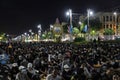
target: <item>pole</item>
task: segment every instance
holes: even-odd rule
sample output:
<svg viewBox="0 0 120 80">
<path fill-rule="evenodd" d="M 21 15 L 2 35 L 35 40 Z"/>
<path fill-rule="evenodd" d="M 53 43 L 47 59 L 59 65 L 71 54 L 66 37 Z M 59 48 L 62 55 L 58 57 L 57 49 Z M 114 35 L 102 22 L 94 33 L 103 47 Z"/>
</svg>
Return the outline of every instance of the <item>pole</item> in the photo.
<svg viewBox="0 0 120 80">
<path fill-rule="evenodd" d="M 118 35 L 118 31 L 117 22 L 117 12 L 115 16 L 115 20 L 116 30 L 116 35 Z"/>
<path fill-rule="evenodd" d="M 87 11 L 88 23 L 88 28 L 89 26 L 89 8 Z"/>
<path fill-rule="evenodd" d="M 73 10 L 69 9 L 70 21 L 70 41 L 73 42 L 72 29 L 73 28 L 72 23 L 72 11 Z"/>
<path fill-rule="evenodd" d="M 90 29 L 89 25 L 89 21 L 90 9 L 88 9 L 87 12 L 87 20 L 88 18 L 87 22 L 88 32 L 88 41 L 90 36 L 89 35 Z"/>
<path fill-rule="evenodd" d="M 115 29 L 114 27 L 115 31 L 115 34 L 118 35 L 118 31 L 117 22 L 117 12 L 114 12 L 115 20 Z"/>
</svg>

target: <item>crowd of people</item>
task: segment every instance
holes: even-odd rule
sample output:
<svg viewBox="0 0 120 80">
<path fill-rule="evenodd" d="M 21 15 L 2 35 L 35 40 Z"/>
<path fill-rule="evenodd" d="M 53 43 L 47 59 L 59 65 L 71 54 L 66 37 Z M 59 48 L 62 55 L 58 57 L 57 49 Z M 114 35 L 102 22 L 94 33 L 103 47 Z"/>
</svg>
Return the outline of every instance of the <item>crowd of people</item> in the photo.
<svg viewBox="0 0 120 80">
<path fill-rule="evenodd" d="M 0 43 L 0 47 L 3 51 L 0 54 L 3 54 L 3 52 L 10 57 L 4 60 L 0 59 L 0 62 L 1 62 L 0 66 L 0 80 L 120 80 L 120 42 L 113 42 L 115 43 L 109 42 L 93 42 L 84 44 L 80 44 L 64 43 L 44 42 L 33 42 L 29 43 L 19 42 L 15 42 L 11 43 Z M 5 61 L 4 62 L 3 64 L 1 61 Z"/>
</svg>

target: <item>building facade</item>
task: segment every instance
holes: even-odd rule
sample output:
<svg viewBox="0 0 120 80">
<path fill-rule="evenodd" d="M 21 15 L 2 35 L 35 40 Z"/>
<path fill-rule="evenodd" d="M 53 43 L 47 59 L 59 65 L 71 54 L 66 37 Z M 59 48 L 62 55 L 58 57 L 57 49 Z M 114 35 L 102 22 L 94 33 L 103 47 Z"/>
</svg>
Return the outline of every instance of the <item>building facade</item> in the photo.
<svg viewBox="0 0 120 80">
<path fill-rule="evenodd" d="M 95 16 L 95 17 L 99 17 L 100 21 L 102 24 L 100 32 L 103 33 L 104 33 L 104 30 L 107 29 L 111 29 L 115 31 L 113 32 L 117 35 L 119 35 L 120 33 L 120 13 L 106 12 L 98 12 Z"/>
<path fill-rule="evenodd" d="M 120 35 L 120 13 L 108 12 L 99 12 L 95 14 L 93 15 L 95 16 L 91 16 L 90 19 L 90 20 L 93 19 L 97 18 L 101 20 L 100 21 L 102 24 L 101 28 L 99 32 L 101 33 L 99 34 L 103 34 L 105 29 L 111 29 L 115 31 L 113 32 L 117 35 Z M 87 19 L 87 17 L 83 15 L 81 16 L 80 17 L 80 21 L 83 22 Z M 89 23 L 89 25 L 90 25 L 90 24 Z"/>
</svg>

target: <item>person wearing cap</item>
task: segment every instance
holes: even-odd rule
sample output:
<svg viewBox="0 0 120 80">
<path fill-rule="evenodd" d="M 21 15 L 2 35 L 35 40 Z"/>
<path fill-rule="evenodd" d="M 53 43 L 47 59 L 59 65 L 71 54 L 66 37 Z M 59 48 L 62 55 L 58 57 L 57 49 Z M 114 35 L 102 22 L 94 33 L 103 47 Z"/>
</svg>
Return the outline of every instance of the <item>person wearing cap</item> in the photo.
<svg viewBox="0 0 120 80">
<path fill-rule="evenodd" d="M 39 75 L 39 71 L 33 68 L 33 64 L 32 63 L 28 63 L 27 68 L 28 73 L 27 73 L 29 78 L 31 79 L 35 79 L 37 75 L 38 73 Z"/>
<path fill-rule="evenodd" d="M 18 68 L 18 64 L 17 63 L 13 63 L 12 65 L 11 74 L 11 78 L 14 80 L 15 80 L 16 75 L 19 71 Z"/>
<path fill-rule="evenodd" d="M 64 67 L 64 69 L 62 73 L 62 75 L 63 79 L 68 80 L 70 80 L 72 76 L 72 72 L 69 65 L 66 64 L 62 67 Z"/>
<path fill-rule="evenodd" d="M 30 78 L 28 77 L 26 68 L 23 66 L 19 66 L 19 71 L 21 72 L 17 73 L 16 78 L 15 80 L 30 80 Z"/>
<path fill-rule="evenodd" d="M 52 73 L 47 75 L 46 80 L 64 80 L 62 78 L 58 73 L 58 71 L 55 67 L 52 72 Z"/>
</svg>

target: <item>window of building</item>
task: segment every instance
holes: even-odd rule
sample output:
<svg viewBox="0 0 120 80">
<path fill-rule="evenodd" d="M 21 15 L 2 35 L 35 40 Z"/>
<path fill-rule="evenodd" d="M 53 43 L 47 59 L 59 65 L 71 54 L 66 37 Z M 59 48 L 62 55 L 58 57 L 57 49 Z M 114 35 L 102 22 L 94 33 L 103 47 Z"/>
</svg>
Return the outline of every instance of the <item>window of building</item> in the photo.
<svg viewBox="0 0 120 80">
<path fill-rule="evenodd" d="M 113 20 L 115 23 L 115 16 L 113 16 Z"/>
<path fill-rule="evenodd" d="M 110 16 L 110 21 L 112 21 L 112 16 Z"/>
<path fill-rule="evenodd" d="M 105 16 L 103 16 L 103 22 L 105 22 Z"/>
<path fill-rule="evenodd" d="M 107 23 L 106 28 L 109 28 L 109 25 Z"/>
<path fill-rule="evenodd" d="M 110 28 L 112 28 L 112 24 L 110 24 Z"/>
<path fill-rule="evenodd" d="M 106 25 L 104 25 L 104 29 L 106 29 Z"/>
<path fill-rule="evenodd" d="M 109 16 L 106 16 L 106 21 L 109 21 Z"/>
</svg>

